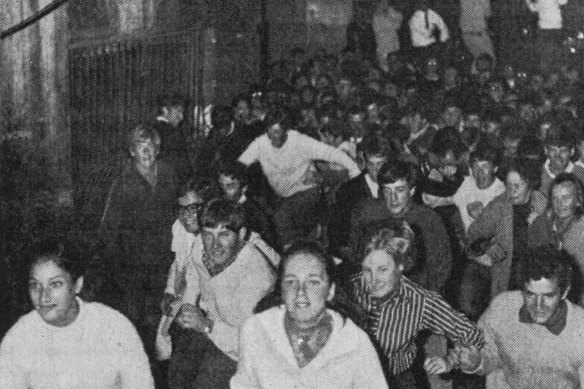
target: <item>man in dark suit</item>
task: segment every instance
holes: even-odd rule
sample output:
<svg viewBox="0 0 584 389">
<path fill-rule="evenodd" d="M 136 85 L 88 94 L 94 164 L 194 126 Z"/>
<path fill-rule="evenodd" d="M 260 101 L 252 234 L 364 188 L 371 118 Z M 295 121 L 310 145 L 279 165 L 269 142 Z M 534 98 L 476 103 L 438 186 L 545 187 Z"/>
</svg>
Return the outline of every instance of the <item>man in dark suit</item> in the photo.
<svg viewBox="0 0 584 389">
<path fill-rule="evenodd" d="M 162 159 L 175 170 L 180 182 L 184 182 L 191 176 L 192 172 L 188 148 L 188 141 L 189 135 L 181 124 L 183 123 L 185 106 L 186 102 L 184 97 L 178 94 L 173 94 L 169 95 L 161 95 L 158 99 L 158 115 L 153 122 L 152 125 L 159 134 L 161 139 L 160 158 Z"/>
<path fill-rule="evenodd" d="M 360 152 L 365 163 L 366 168 L 363 173 L 351 180 L 343 184 L 339 189 L 336 197 L 336 201 L 332 208 L 329 223 L 329 245 L 331 253 L 342 258 L 347 256 L 350 245 L 351 217 L 353 210 L 358 203 L 364 199 L 377 199 L 379 194 L 379 187 L 377 181 L 377 177 L 380 167 L 388 160 L 389 154 L 389 148 L 386 142 L 383 142 L 378 136 L 369 136 L 359 146 Z"/>
</svg>

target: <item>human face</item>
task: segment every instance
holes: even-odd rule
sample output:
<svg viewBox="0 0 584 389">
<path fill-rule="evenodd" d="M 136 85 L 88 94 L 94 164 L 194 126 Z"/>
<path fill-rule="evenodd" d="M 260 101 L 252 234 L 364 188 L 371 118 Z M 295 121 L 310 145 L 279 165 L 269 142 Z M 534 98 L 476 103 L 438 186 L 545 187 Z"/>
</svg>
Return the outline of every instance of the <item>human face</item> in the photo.
<svg viewBox="0 0 584 389">
<path fill-rule="evenodd" d="M 553 187 L 551 195 L 553 213 L 560 219 L 569 219 L 574 216 L 577 207 L 580 205 L 577 194 L 577 190 L 574 183 L 567 181 Z"/>
<path fill-rule="evenodd" d="M 344 98 L 345 98 L 351 93 L 352 89 L 352 83 L 350 80 L 344 79 L 340 79 L 337 84 L 336 87 L 339 97 Z"/>
<path fill-rule="evenodd" d="M 550 145 L 545 148 L 546 155 L 550 162 L 550 168 L 552 171 L 563 172 L 568 166 L 570 162 L 570 159 L 573 154 L 573 149 L 568 146 L 562 146 Z"/>
<path fill-rule="evenodd" d="M 152 168 L 155 164 L 158 153 L 158 147 L 150 140 L 144 140 L 134 145 L 131 151 L 131 154 L 135 162 L 137 167 L 147 170 Z"/>
<path fill-rule="evenodd" d="M 199 232 L 198 213 L 203 205 L 203 200 L 197 193 L 193 191 L 188 191 L 183 197 L 179 198 L 178 202 L 180 207 L 179 214 L 179 220 L 188 232 L 195 234 Z"/>
<path fill-rule="evenodd" d="M 517 151 L 520 141 L 520 139 L 514 139 L 505 137 L 503 140 L 503 153 L 505 157 L 513 157 L 517 155 Z"/>
<path fill-rule="evenodd" d="M 394 259 L 390 254 L 383 250 L 374 250 L 365 257 L 362 264 L 362 273 L 365 284 L 369 292 L 373 297 L 383 297 L 398 287 L 400 278 L 403 270 L 403 265 L 397 265 Z"/>
<path fill-rule="evenodd" d="M 481 120 L 480 115 L 472 113 L 474 114 L 469 114 L 464 118 L 465 127 L 470 128 L 470 127 L 481 128 Z"/>
<path fill-rule="evenodd" d="M 249 121 L 251 113 L 250 108 L 248 102 L 244 100 L 240 100 L 237 104 L 234 109 L 234 118 L 236 121 L 245 123 L 245 122 Z"/>
<path fill-rule="evenodd" d="M 240 181 L 231 177 L 221 174 L 220 173 L 218 181 L 221 188 L 225 197 L 230 200 L 236 202 L 240 200 L 244 192 L 245 188 L 241 185 Z"/>
<path fill-rule="evenodd" d="M 289 258 L 286 262 L 281 286 L 282 296 L 287 312 L 294 321 L 301 327 L 309 327 L 315 324 L 325 311 L 326 301 L 332 299 L 334 292 L 334 285 L 331 284 L 326 273 L 325 267 L 322 262 L 310 254 L 302 253 L 298 253 Z"/>
<path fill-rule="evenodd" d="M 383 156 L 373 155 L 365 158 L 367 172 L 369 176 L 373 182 L 377 183 L 379 171 L 385 162 L 387 162 L 387 157 Z"/>
<path fill-rule="evenodd" d="M 489 94 L 493 100 L 494 101 L 498 103 L 502 102 L 504 95 L 504 90 L 503 86 L 499 83 L 493 83 L 489 85 L 489 89 L 488 90 Z"/>
<path fill-rule="evenodd" d="M 531 190 L 527 182 L 515 171 L 511 171 L 507 174 L 506 185 L 506 189 L 508 193 L 509 197 L 514 205 L 520 205 L 524 204 L 528 202 L 531 194 Z"/>
<path fill-rule="evenodd" d="M 223 226 L 220 226 L 215 228 L 203 227 L 201 231 L 204 248 L 211 261 L 217 265 L 225 264 L 231 262 L 239 252 L 241 241 L 242 243 L 245 232 L 243 228 L 239 233 L 230 230 Z"/>
<path fill-rule="evenodd" d="M 388 209 L 393 216 L 402 216 L 407 210 L 409 208 L 412 191 L 409 184 L 405 180 L 401 179 L 393 183 L 382 185 L 382 192 Z"/>
<path fill-rule="evenodd" d="M 523 290 L 523 294 L 524 304 L 529 314 L 534 322 L 540 324 L 546 323 L 558 308 L 561 301 L 567 297 L 568 290 L 562 292 L 555 277 L 551 279 L 545 278 L 536 281 L 532 280 L 524 285 Z"/>
<path fill-rule="evenodd" d="M 488 161 L 474 161 L 472 165 L 472 175 L 476 182 L 477 187 L 482 190 L 483 190 L 491 186 L 494 181 L 495 177 L 496 169 L 492 162 Z"/>
<path fill-rule="evenodd" d="M 183 121 L 184 117 L 184 108 L 181 106 L 174 106 L 176 107 L 165 108 L 164 110 L 165 116 L 171 125 L 175 127 L 177 126 Z"/>
<path fill-rule="evenodd" d="M 267 135 L 273 147 L 277 148 L 281 148 L 285 143 L 287 139 L 287 132 L 278 122 L 270 127 L 267 132 Z"/>
<path fill-rule="evenodd" d="M 40 258 L 31 270 L 28 285 L 30 298 L 36 310 L 44 321 L 51 325 L 59 327 L 64 327 L 70 324 L 77 318 L 79 311 L 79 305 L 76 299 L 76 295 L 80 292 L 83 284 L 83 278 L 81 277 L 75 282 L 69 273 L 57 266 L 51 258 Z"/>
</svg>

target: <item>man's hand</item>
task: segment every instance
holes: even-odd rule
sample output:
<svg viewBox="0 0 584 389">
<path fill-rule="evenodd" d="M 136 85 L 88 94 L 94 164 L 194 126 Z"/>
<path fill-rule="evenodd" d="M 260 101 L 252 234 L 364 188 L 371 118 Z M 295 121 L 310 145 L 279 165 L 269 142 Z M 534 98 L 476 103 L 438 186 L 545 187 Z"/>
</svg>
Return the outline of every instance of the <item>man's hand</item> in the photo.
<svg viewBox="0 0 584 389">
<path fill-rule="evenodd" d="M 467 211 L 470 216 L 474 219 L 477 219 L 478 217 L 482 212 L 484 208 L 484 206 L 481 201 L 476 201 L 467 205 Z"/>
<path fill-rule="evenodd" d="M 474 260 L 480 264 L 481 264 L 488 267 L 492 267 L 493 262 L 491 257 L 487 254 L 484 254 L 474 258 Z"/>
<path fill-rule="evenodd" d="M 204 314 L 201 309 L 191 304 L 183 304 L 177 316 L 176 320 L 179 325 L 185 329 L 192 329 L 198 332 L 205 333 L 209 332 L 213 325 L 213 321 L 208 318 Z"/>
<path fill-rule="evenodd" d="M 434 356 L 435 357 L 430 357 L 425 360 L 424 364 L 424 368 L 428 374 L 440 374 L 447 373 L 451 371 L 453 367 L 453 363 L 447 359 L 442 357 Z"/>
<path fill-rule="evenodd" d="M 462 371 L 467 372 L 475 372 L 479 367 L 481 363 L 482 359 L 481 355 L 478 349 L 474 345 L 464 346 L 459 344 L 455 346 L 455 353 L 457 357 L 459 367 Z"/>
<path fill-rule="evenodd" d="M 172 312 L 172 304 L 176 299 L 177 298 L 173 295 L 168 293 L 164 293 L 164 295 L 162 299 L 160 307 L 163 314 L 163 315 L 167 316 L 171 316 Z"/>
</svg>

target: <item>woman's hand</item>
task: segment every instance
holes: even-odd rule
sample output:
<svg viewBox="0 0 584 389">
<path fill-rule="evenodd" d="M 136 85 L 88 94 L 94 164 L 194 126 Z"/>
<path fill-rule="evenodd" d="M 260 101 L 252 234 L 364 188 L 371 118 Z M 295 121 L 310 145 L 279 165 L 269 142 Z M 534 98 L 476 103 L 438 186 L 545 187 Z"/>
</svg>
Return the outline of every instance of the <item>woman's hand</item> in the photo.
<svg viewBox="0 0 584 389">
<path fill-rule="evenodd" d="M 191 304 L 184 304 L 181 308 L 177 316 L 176 321 L 182 328 L 187 329 L 192 329 L 198 332 L 205 333 L 210 333 L 213 326 L 213 321 L 204 315 L 201 309 Z"/>
<path fill-rule="evenodd" d="M 460 345 L 456 345 L 455 350 L 457 357 L 459 366 L 462 371 L 467 372 L 475 372 L 480 366 L 482 359 L 481 355 L 479 351 L 476 347 L 472 345 L 466 346 Z"/>
<path fill-rule="evenodd" d="M 450 372 L 453 368 L 453 363 L 449 359 L 441 357 L 436 356 L 434 357 L 425 358 L 424 367 L 427 373 L 432 374 L 441 374 Z"/>
</svg>

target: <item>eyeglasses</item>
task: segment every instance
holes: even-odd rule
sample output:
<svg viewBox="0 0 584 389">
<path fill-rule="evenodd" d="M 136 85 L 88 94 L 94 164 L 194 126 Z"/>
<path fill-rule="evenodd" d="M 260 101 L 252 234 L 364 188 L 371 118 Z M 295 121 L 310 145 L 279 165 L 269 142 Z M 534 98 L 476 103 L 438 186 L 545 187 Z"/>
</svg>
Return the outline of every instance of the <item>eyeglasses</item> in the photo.
<svg viewBox="0 0 584 389">
<path fill-rule="evenodd" d="M 179 206 L 179 210 L 186 213 L 193 214 L 197 213 L 203 208 L 204 204 L 202 203 L 194 203 L 187 205 L 183 206 Z"/>
</svg>

